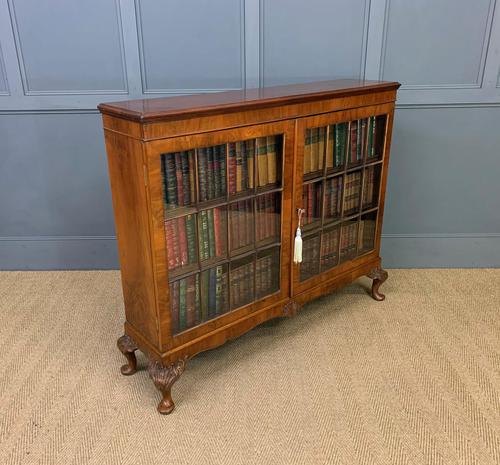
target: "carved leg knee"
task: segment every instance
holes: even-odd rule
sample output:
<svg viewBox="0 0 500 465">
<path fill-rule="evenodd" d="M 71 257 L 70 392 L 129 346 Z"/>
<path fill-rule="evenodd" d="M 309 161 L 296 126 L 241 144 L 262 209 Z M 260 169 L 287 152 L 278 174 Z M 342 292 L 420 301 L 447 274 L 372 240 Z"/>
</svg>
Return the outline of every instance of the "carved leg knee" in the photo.
<svg viewBox="0 0 500 465">
<path fill-rule="evenodd" d="M 159 361 L 150 361 L 148 368 L 149 375 L 155 386 L 162 393 L 162 399 L 158 405 L 157 409 L 160 414 L 169 414 L 174 410 L 175 406 L 171 396 L 171 389 L 173 385 L 181 376 L 186 366 L 186 357 L 175 362 L 168 366 L 163 366 Z"/>
<path fill-rule="evenodd" d="M 378 301 L 381 301 L 385 299 L 385 295 L 379 292 L 379 289 L 382 283 L 386 281 L 388 277 L 388 273 L 381 268 L 373 268 L 367 276 L 373 280 L 371 291 L 372 298 Z"/>
<path fill-rule="evenodd" d="M 135 352 L 138 348 L 136 344 L 131 337 L 127 335 L 123 335 L 118 339 L 117 344 L 118 348 L 127 359 L 128 363 L 123 365 L 121 368 L 121 373 L 124 375 L 130 375 L 134 374 L 137 370 L 137 362 Z"/>
</svg>

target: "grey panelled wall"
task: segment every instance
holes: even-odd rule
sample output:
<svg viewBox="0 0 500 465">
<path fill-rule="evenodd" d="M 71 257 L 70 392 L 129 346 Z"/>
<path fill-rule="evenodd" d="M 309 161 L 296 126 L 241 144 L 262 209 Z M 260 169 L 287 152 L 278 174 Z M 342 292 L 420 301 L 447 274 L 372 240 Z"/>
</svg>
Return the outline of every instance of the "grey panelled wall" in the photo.
<svg viewBox="0 0 500 465">
<path fill-rule="evenodd" d="M 412 3 L 405 0 L 123 0 L 0 0 L 0 269 L 116 268 L 118 263 L 100 117 L 95 109 L 98 102 L 192 92 L 201 92 L 343 77 L 376 78 L 401 81 L 394 131 L 383 240 L 383 257 L 385 266 L 500 266 L 500 214 L 497 206 L 500 195 L 500 7 L 495 0 L 421 0 Z"/>
</svg>

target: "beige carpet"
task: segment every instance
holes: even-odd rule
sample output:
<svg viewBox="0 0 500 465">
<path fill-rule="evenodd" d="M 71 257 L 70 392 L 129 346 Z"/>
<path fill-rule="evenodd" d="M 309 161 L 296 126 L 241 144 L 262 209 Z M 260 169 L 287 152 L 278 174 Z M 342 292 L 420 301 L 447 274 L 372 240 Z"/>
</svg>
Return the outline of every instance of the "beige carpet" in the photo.
<svg viewBox="0 0 500 465">
<path fill-rule="evenodd" d="M 378 304 L 366 295 L 367 279 L 306 306 L 294 319 L 269 323 L 218 349 L 195 357 L 172 391 L 178 408 L 167 418 L 155 413 L 159 396 L 144 368 L 132 377 L 120 376 L 119 367 L 124 360 L 114 344 L 122 329 L 121 291 L 118 272 L 0 272 L 0 464 L 120 464 L 196 464 L 287 464 L 500 464 L 500 270 L 392 270 L 384 288 L 387 300 Z M 141 355 L 138 361 L 143 368 L 146 360 Z"/>
</svg>

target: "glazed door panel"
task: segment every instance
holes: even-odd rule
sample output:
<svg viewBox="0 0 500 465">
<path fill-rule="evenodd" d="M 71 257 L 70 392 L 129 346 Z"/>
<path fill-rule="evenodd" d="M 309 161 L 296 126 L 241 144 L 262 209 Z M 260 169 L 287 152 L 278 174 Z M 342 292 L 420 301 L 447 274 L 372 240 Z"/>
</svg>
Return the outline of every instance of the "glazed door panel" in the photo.
<svg viewBox="0 0 500 465">
<path fill-rule="evenodd" d="M 299 119 L 297 127 L 297 154 L 295 179 L 293 228 L 298 227 L 298 209 L 302 209 L 301 222 L 303 246 L 303 262 L 292 266 L 292 294 L 296 295 L 321 282 L 327 281 L 346 270 L 378 255 L 383 203 L 383 197 L 389 146 L 387 138 L 392 122 L 393 108 L 391 103 Z"/>
<path fill-rule="evenodd" d="M 160 322 L 161 340 L 168 346 L 170 341 L 178 345 L 287 298 L 290 287 L 290 222 L 292 199 L 293 155 L 293 122 L 282 122 L 150 142 L 146 146 L 147 179 L 149 188 Z"/>
</svg>

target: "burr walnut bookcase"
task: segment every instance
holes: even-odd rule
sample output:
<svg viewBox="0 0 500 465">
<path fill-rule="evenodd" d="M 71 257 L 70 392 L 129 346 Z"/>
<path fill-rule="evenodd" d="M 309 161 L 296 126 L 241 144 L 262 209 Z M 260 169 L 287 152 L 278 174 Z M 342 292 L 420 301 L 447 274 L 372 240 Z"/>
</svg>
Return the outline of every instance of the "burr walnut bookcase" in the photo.
<svg viewBox="0 0 500 465">
<path fill-rule="evenodd" d="M 140 349 L 149 357 L 149 374 L 163 398 L 157 407 L 160 413 L 172 412 L 171 386 L 182 374 L 190 357 L 200 352 L 220 345 L 271 318 L 293 315 L 302 304 L 365 275 L 373 279 L 371 294 L 376 301 L 385 299 L 378 289 L 388 276 L 381 268 L 380 238 L 395 100 L 398 82 L 341 80 L 218 93 L 101 104 L 116 224 L 126 317 L 124 334 L 117 342 L 128 363 L 120 369 L 125 376 L 136 372 L 135 350 Z M 304 255 L 301 263 L 293 262 L 294 236 L 300 221 Z"/>
</svg>

